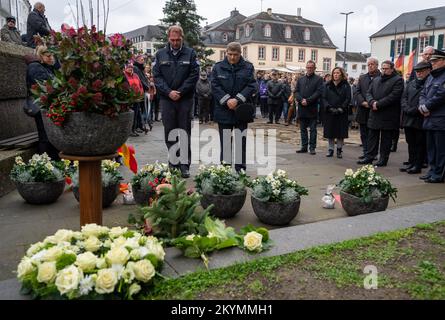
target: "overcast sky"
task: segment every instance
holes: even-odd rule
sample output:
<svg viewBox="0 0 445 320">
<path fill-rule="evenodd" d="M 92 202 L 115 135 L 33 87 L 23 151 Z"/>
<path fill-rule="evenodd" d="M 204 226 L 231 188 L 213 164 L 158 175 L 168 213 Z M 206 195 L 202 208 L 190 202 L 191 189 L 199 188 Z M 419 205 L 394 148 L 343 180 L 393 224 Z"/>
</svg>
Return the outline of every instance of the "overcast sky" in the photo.
<svg viewBox="0 0 445 320">
<path fill-rule="evenodd" d="M 263 12 L 272 7 L 274 12 L 279 13 L 296 15 L 298 6 L 302 8 L 302 17 L 323 24 L 334 43 L 342 51 L 344 47 L 345 17 L 339 12 L 355 12 L 349 16 L 348 39 L 348 51 L 369 52 L 370 48 L 369 36 L 378 31 L 402 13 L 436 7 L 445 5 L 443 0 L 430 0 L 426 1 L 412 0 L 397 1 L 381 0 L 368 1 L 356 0 L 344 0 L 340 1 L 322 0 L 291 1 L 287 0 L 226 0 L 220 1 L 210 0 L 195 0 L 199 14 L 207 19 L 208 23 L 212 23 L 229 16 L 231 10 L 236 7 L 243 15 L 248 16 L 260 12 L 261 8 L 261 2 L 263 2 Z M 163 15 L 162 10 L 165 4 L 166 0 L 110 0 L 111 9 L 107 33 L 126 32 L 147 25 L 158 24 Z M 46 14 L 53 28 L 58 29 L 63 22 L 72 23 L 73 19 L 68 4 L 70 3 L 75 11 L 76 0 L 43 0 L 47 10 Z M 87 8 L 88 0 L 83 0 Z"/>
</svg>

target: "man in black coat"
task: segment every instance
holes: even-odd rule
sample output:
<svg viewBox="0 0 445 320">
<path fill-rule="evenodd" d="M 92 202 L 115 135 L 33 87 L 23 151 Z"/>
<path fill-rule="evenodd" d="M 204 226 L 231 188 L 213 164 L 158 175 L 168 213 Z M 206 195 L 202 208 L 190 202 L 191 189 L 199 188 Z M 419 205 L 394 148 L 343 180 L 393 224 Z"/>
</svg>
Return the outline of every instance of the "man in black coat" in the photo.
<svg viewBox="0 0 445 320">
<path fill-rule="evenodd" d="M 387 166 L 391 150 L 391 146 L 394 135 L 394 131 L 399 129 L 400 125 L 401 103 L 401 99 L 404 88 L 404 80 L 396 73 L 393 62 L 389 61 L 382 62 L 382 75 L 373 80 L 367 94 L 367 101 L 371 109 L 368 124 L 369 131 L 368 144 L 368 151 L 364 159 L 358 162 L 358 164 L 372 164 L 378 153 L 380 144 L 380 158 L 375 166 L 382 167 Z"/>
<path fill-rule="evenodd" d="M 354 97 L 356 101 L 357 106 L 357 110 L 356 121 L 360 126 L 360 135 L 363 148 L 363 155 L 359 157 L 360 160 L 364 159 L 366 154 L 368 151 L 368 122 L 370 110 L 370 107 L 366 99 L 366 95 L 368 91 L 371 82 L 375 78 L 381 75 L 380 71 L 378 70 L 379 64 L 378 60 L 374 58 L 369 58 L 367 62 L 368 68 L 368 73 L 360 76 L 356 91 Z"/>
<path fill-rule="evenodd" d="M 315 74 L 316 69 L 316 65 L 314 61 L 308 61 L 306 68 L 307 71 L 306 75 L 300 78 L 297 83 L 296 90 L 296 100 L 298 104 L 298 115 L 300 122 L 302 148 L 296 153 L 307 153 L 309 147 L 311 155 L 316 155 L 317 137 L 317 126 L 318 108 L 323 92 L 323 79 L 319 76 Z M 310 128 L 310 140 L 308 137 L 308 128 Z"/>
<path fill-rule="evenodd" d="M 169 151 L 169 162 L 171 167 L 175 167 L 181 170 L 183 178 L 190 178 L 191 150 L 191 125 L 194 95 L 197 81 L 199 77 L 199 67 L 196 54 L 194 50 L 185 46 L 183 43 L 184 33 L 182 28 L 178 26 L 173 26 L 168 29 L 168 46 L 156 52 L 156 62 L 153 68 L 153 75 L 158 94 L 160 94 L 160 105 L 162 112 L 166 145 Z M 179 149 L 177 152 L 174 147 L 179 143 Z M 184 154 L 182 151 L 187 148 L 188 153 Z M 186 132 L 186 136 L 182 135 Z"/>
<path fill-rule="evenodd" d="M 423 126 L 424 118 L 418 109 L 419 109 L 419 103 L 420 95 L 431 72 L 432 68 L 431 64 L 428 62 L 422 62 L 414 67 L 414 71 L 416 74 L 416 80 L 410 81 L 406 87 L 402 97 L 402 126 L 405 131 L 406 140 L 408 144 L 409 158 L 409 163 L 407 166 L 400 169 L 401 172 L 406 172 L 409 174 L 420 174 L 426 158 L 426 135 Z"/>
<path fill-rule="evenodd" d="M 36 2 L 34 6 L 34 10 L 30 12 L 28 16 L 27 23 L 27 45 L 30 47 L 35 48 L 34 36 L 37 35 L 43 36 L 47 36 L 50 34 L 51 28 L 45 15 L 45 5 L 40 2 Z"/>
<path fill-rule="evenodd" d="M 278 124 L 281 117 L 282 108 L 283 104 L 283 87 L 282 83 L 278 81 L 278 75 L 276 71 L 272 71 L 271 78 L 267 85 L 268 102 L 269 114 L 269 120 L 268 124 L 272 124 L 274 119 L 275 114 L 275 123 Z"/>
</svg>

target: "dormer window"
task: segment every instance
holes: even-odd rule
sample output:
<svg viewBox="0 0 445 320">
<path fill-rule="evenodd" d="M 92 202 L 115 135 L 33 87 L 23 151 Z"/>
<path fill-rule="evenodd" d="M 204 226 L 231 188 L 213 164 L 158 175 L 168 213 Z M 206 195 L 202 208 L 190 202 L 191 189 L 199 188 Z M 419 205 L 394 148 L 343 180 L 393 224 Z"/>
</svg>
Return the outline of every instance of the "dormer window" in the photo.
<svg viewBox="0 0 445 320">
<path fill-rule="evenodd" d="M 236 39 L 238 40 L 240 37 L 240 31 L 239 26 L 236 30 Z"/>
<path fill-rule="evenodd" d="M 251 32 L 251 30 L 250 25 L 246 25 L 245 30 L 245 37 L 249 37 Z"/>
<path fill-rule="evenodd" d="M 428 16 L 425 21 L 425 26 L 428 27 L 433 27 L 435 24 L 435 18 L 431 16 Z"/>
<path fill-rule="evenodd" d="M 228 42 L 228 35 L 229 34 L 225 33 L 223 35 L 223 42 Z"/>
<path fill-rule="evenodd" d="M 264 29 L 264 36 L 267 37 L 271 37 L 271 26 L 268 24 L 267 24 Z"/>
<path fill-rule="evenodd" d="M 304 31 L 304 40 L 306 41 L 310 41 L 311 39 L 311 33 L 309 28 L 306 28 Z"/>
<path fill-rule="evenodd" d="M 291 27 L 287 26 L 285 29 L 285 38 L 287 39 L 291 39 L 292 35 L 292 31 Z"/>
</svg>

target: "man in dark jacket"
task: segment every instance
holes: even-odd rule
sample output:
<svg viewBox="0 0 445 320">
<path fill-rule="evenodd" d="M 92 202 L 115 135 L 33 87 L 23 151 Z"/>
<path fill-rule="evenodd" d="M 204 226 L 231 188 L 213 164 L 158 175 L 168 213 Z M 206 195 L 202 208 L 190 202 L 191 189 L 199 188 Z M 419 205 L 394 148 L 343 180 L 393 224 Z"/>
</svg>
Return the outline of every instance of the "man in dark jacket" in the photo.
<svg viewBox="0 0 445 320">
<path fill-rule="evenodd" d="M 366 95 L 368 91 L 371 82 L 375 78 L 381 75 L 379 69 L 378 71 L 379 64 L 378 60 L 374 58 L 369 58 L 367 62 L 368 68 L 368 73 L 364 75 L 360 76 L 358 85 L 354 97 L 356 101 L 357 106 L 357 110 L 356 121 L 360 126 L 360 135 L 363 148 L 363 155 L 359 157 L 360 160 L 364 159 L 366 154 L 368 151 L 368 122 L 370 110 L 370 107 L 366 99 Z"/>
<path fill-rule="evenodd" d="M 440 183 L 444 182 L 445 170 L 445 52 L 437 50 L 436 49 L 430 61 L 432 65 L 433 70 L 425 85 L 425 87 L 421 94 L 419 110 L 424 117 L 424 122 L 423 127 L 426 131 L 427 139 L 427 148 L 430 170 L 424 178 L 425 182 L 430 183 Z"/>
<path fill-rule="evenodd" d="M 51 28 L 45 15 L 45 5 L 40 2 L 36 2 L 34 6 L 34 10 L 29 13 L 27 20 L 27 45 L 30 47 L 35 48 L 34 35 L 47 36 L 50 34 Z"/>
<path fill-rule="evenodd" d="M 221 161 L 230 164 L 232 163 L 232 139 L 233 131 L 235 130 L 235 167 L 236 171 L 246 170 L 246 131 L 249 125 L 246 121 L 238 119 L 235 112 L 236 109 L 246 103 L 252 102 L 252 97 L 256 89 L 256 82 L 254 76 L 254 67 L 241 56 L 241 45 L 238 43 L 230 43 L 227 48 L 227 55 L 225 59 L 214 66 L 212 77 L 212 92 L 216 101 L 216 105 L 214 115 L 214 120 L 218 123 L 219 127 L 221 150 Z M 242 150 L 240 156 L 239 151 L 239 146 L 240 140 Z"/>
<path fill-rule="evenodd" d="M 200 78 L 197 84 L 196 91 L 198 99 L 198 106 L 199 112 L 200 124 L 205 123 L 207 124 L 209 121 L 210 109 L 210 105 L 212 101 L 212 97 L 211 84 L 208 78 L 207 71 L 201 71 Z"/>
<path fill-rule="evenodd" d="M 269 120 L 268 124 L 272 124 L 274 120 L 274 114 L 275 116 L 275 123 L 278 124 L 281 116 L 283 102 L 282 98 L 283 94 L 283 85 L 278 80 L 278 75 L 276 71 L 272 71 L 271 78 L 267 85 L 268 104 L 269 112 Z"/>
<path fill-rule="evenodd" d="M 416 174 L 421 173 L 422 167 L 426 158 L 426 137 L 423 125 L 424 118 L 418 109 L 419 109 L 419 103 L 420 95 L 423 90 L 426 81 L 431 71 L 432 67 L 429 62 L 422 62 L 414 67 L 414 71 L 416 74 L 417 79 L 408 83 L 402 97 L 402 126 L 405 132 L 406 140 L 408 144 L 409 158 L 409 163 L 406 167 L 402 167 L 399 171 L 411 174 Z"/>
<path fill-rule="evenodd" d="M 372 164 L 378 153 L 380 143 L 380 158 L 375 166 L 382 167 L 387 166 L 391 150 L 391 146 L 394 135 L 394 131 L 399 129 L 400 125 L 401 103 L 401 99 L 404 88 L 404 80 L 395 72 L 394 63 L 390 61 L 386 61 L 382 63 L 382 75 L 373 80 L 367 94 L 367 99 L 368 105 L 372 108 L 370 114 L 368 122 L 369 133 L 368 142 L 368 151 L 364 159 L 358 162 L 358 164 Z"/>
<path fill-rule="evenodd" d="M 297 83 L 296 90 L 296 100 L 298 104 L 298 117 L 300 121 L 301 134 L 302 148 L 296 153 L 308 153 L 308 144 L 309 146 L 311 155 L 316 155 L 317 137 L 317 128 L 318 106 L 323 93 L 323 79 L 319 76 L 315 74 L 316 68 L 315 62 L 309 61 L 306 67 L 307 72 L 306 75 L 300 78 Z M 308 139 L 308 128 L 310 128 L 310 139 Z"/>
<path fill-rule="evenodd" d="M 168 29 L 168 36 L 169 42 L 166 48 L 157 51 L 156 56 L 156 62 L 153 68 L 153 74 L 158 94 L 160 94 L 160 106 L 162 110 L 162 118 L 164 126 L 166 144 L 169 151 L 169 165 L 180 169 L 184 178 L 190 178 L 191 150 L 191 124 L 193 108 L 193 102 L 196 85 L 199 75 L 199 68 L 195 51 L 187 47 L 183 43 L 184 32 L 182 28 L 178 26 L 173 26 Z M 179 141 L 180 152 L 170 152 Z M 184 138 L 180 131 L 188 134 Z M 182 150 L 188 148 L 185 155 Z"/>
<path fill-rule="evenodd" d="M 20 33 L 17 29 L 16 26 L 16 18 L 11 16 L 6 18 L 7 23 L 6 24 L 1 30 L 1 41 L 14 43 L 20 45 L 26 45 L 22 40 Z"/>
</svg>

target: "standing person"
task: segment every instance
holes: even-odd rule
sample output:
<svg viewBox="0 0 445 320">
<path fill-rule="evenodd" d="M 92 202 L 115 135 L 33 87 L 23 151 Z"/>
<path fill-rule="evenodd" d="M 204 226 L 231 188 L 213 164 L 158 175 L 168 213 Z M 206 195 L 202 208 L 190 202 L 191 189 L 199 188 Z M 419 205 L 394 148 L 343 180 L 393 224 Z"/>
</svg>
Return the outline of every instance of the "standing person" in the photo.
<svg viewBox="0 0 445 320">
<path fill-rule="evenodd" d="M 413 68 L 418 78 L 414 81 L 408 82 L 402 97 L 402 126 L 405 131 L 406 140 L 408 144 L 409 160 L 407 166 L 400 169 L 401 172 L 406 172 L 409 174 L 416 174 L 421 173 L 422 167 L 426 158 L 426 136 L 423 127 L 424 118 L 418 109 L 419 105 L 420 95 L 424 88 L 425 83 L 431 72 L 432 68 L 431 64 L 428 62 L 421 62 Z"/>
<path fill-rule="evenodd" d="M 329 139 L 329 148 L 327 157 L 334 157 L 335 141 L 337 141 L 337 158 L 341 159 L 344 145 L 344 139 L 348 138 L 348 110 L 351 99 L 351 89 L 346 77 L 345 71 L 339 67 L 335 67 L 332 73 L 332 80 L 326 86 L 323 96 L 323 106 L 325 107 L 324 124 L 324 138 Z"/>
<path fill-rule="evenodd" d="M 430 62 L 430 60 L 435 51 L 435 48 L 432 46 L 429 46 L 425 47 L 421 55 L 421 61 L 419 62 Z M 416 73 L 414 69 L 413 69 L 408 80 L 408 82 L 415 80 L 416 80 Z M 439 49 L 441 49 L 440 47 Z"/>
<path fill-rule="evenodd" d="M 259 96 L 261 113 L 263 118 L 264 119 L 268 117 L 268 106 L 267 101 L 268 103 L 267 86 L 268 78 L 266 74 L 260 81 L 259 88 Z"/>
<path fill-rule="evenodd" d="M 38 60 L 31 60 L 27 61 L 28 65 L 27 70 L 27 81 L 28 95 L 31 96 L 31 89 L 38 81 L 41 82 L 54 78 L 55 68 L 55 59 L 46 46 L 38 46 L 36 49 L 36 53 Z M 59 152 L 49 141 L 44 126 L 41 111 L 34 115 L 39 138 L 38 151 L 39 154 L 47 153 L 53 160 L 59 160 Z"/>
<path fill-rule="evenodd" d="M 423 129 L 426 130 L 428 159 L 430 167 L 428 174 L 423 179 L 428 183 L 440 183 L 444 182 L 445 170 L 445 52 L 437 50 L 436 49 L 430 60 L 433 70 L 430 76 L 426 82 L 425 87 L 421 94 L 419 110 L 424 117 Z"/>
<path fill-rule="evenodd" d="M 284 78 L 282 84 L 283 88 L 282 101 L 283 99 L 282 105 L 283 103 L 283 116 L 285 121 L 285 125 L 288 126 L 289 125 L 288 121 L 289 107 L 289 100 L 291 96 L 292 93 L 290 84 L 287 78 Z"/>
<path fill-rule="evenodd" d="M 36 2 L 33 9 L 28 16 L 27 21 L 27 45 L 30 47 L 35 48 L 36 45 L 34 40 L 34 36 L 38 35 L 42 36 L 47 36 L 51 33 L 51 28 L 45 15 L 45 5 L 40 2 Z"/>
<path fill-rule="evenodd" d="M 145 93 L 147 93 L 149 89 L 149 80 L 145 72 L 145 56 L 141 54 L 135 57 L 134 66 L 134 72 L 139 78 L 143 88 L 145 98 Z M 151 129 L 151 125 L 149 122 L 149 118 L 148 111 L 145 107 L 145 99 L 139 103 L 140 113 L 139 121 L 137 130 L 141 130 L 139 133 L 145 132 L 146 135 L 148 133 L 148 129 L 146 127 L 147 122 Z"/>
<path fill-rule="evenodd" d="M 198 106 L 200 112 L 199 116 L 200 120 L 200 124 L 206 123 L 206 125 L 209 121 L 210 109 L 210 105 L 212 101 L 212 95 L 211 84 L 209 80 L 206 71 L 201 71 L 200 78 L 197 84 L 196 91 L 198 99 Z"/>
<path fill-rule="evenodd" d="M 144 92 L 142 83 L 138 75 L 134 71 L 134 66 L 132 63 L 128 63 L 125 67 L 124 74 L 128 83 L 133 90 L 138 94 L 140 94 L 143 98 Z M 136 131 L 141 125 L 142 120 L 141 119 L 141 113 L 140 102 L 136 102 L 132 107 L 134 114 L 131 137 L 136 137 L 140 135 Z"/>
<path fill-rule="evenodd" d="M 404 80 L 396 73 L 393 62 L 389 61 L 382 62 L 382 75 L 373 80 L 369 88 L 367 95 L 367 100 L 368 104 L 371 108 L 368 124 L 369 131 L 368 144 L 368 151 L 364 159 L 358 162 L 358 164 L 372 164 L 378 153 L 380 144 L 380 159 L 375 165 L 379 167 L 386 167 L 389 160 L 392 140 L 394 136 L 394 131 L 399 129 L 400 125 L 401 103 L 401 99 L 404 88 Z"/>
<path fill-rule="evenodd" d="M 381 75 L 381 74 L 378 68 L 379 64 L 378 59 L 370 57 L 367 62 L 368 69 L 368 73 L 360 76 L 359 80 L 355 94 L 355 98 L 357 106 L 357 110 L 356 121 L 360 127 L 360 136 L 363 150 L 363 154 L 359 158 L 359 160 L 364 160 L 368 151 L 368 140 L 369 132 L 368 125 L 369 115 L 371 107 L 370 107 L 366 98 L 367 93 L 370 85 L 373 80 Z"/>
<path fill-rule="evenodd" d="M 17 29 L 16 26 L 16 18 L 11 16 L 10 16 L 6 18 L 6 23 L 1 30 L 1 41 L 14 43 L 18 45 L 27 45 L 22 40 L 20 33 Z"/>
<path fill-rule="evenodd" d="M 271 80 L 267 84 L 268 105 L 269 113 L 269 120 L 268 124 L 272 124 L 274 120 L 274 114 L 275 116 L 275 123 L 278 124 L 281 117 L 281 112 L 283 103 L 282 98 L 283 92 L 283 88 L 282 84 L 278 80 L 278 75 L 276 71 L 272 71 Z"/>
<path fill-rule="evenodd" d="M 307 153 L 309 145 L 310 155 L 316 155 L 317 139 L 317 128 L 318 106 L 323 93 L 323 79 L 319 76 L 315 74 L 316 68 L 316 63 L 313 61 L 308 61 L 306 68 L 307 74 L 300 78 L 297 83 L 296 94 L 296 99 L 298 103 L 298 116 L 300 123 L 302 147 L 297 153 Z M 310 140 L 308 137 L 308 127 L 310 130 Z"/>
<path fill-rule="evenodd" d="M 171 167 L 180 168 L 183 178 L 190 178 L 191 150 L 191 126 L 194 95 L 197 81 L 199 77 L 199 66 L 197 62 L 196 54 L 194 50 L 185 46 L 183 41 L 184 37 L 183 29 L 179 26 L 175 25 L 168 28 L 168 42 L 167 47 L 156 52 L 156 62 L 153 68 L 153 74 L 158 94 L 160 94 L 160 107 L 162 110 L 162 119 L 164 126 L 165 140 L 169 153 L 169 162 Z M 180 150 L 175 154 L 171 154 L 171 150 L 178 142 Z M 176 140 L 172 141 L 170 135 L 176 133 Z M 172 162 L 175 156 L 179 157 L 179 161 Z M 187 154 L 182 154 L 182 149 L 187 149 Z M 188 136 L 181 136 L 181 130 Z"/>
<path fill-rule="evenodd" d="M 237 118 L 235 111 L 236 109 L 246 103 L 252 102 L 252 96 L 256 89 L 256 82 L 254 76 L 254 67 L 241 56 L 241 44 L 235 42 L 228 45 L 226 59 L 214 65 L 212 79 L 212 91 L 216 101 L 214 120 L 218 123 L 219 127 L 221 150 L 221 161 L 232 165 L 232 156 L 233 150 L 236 150 L 235 155 L 235 168 L 238 172 L 242 170 L 246 170 L 246 131 L 249 123 L 242 119 Z M 232 136 L 235 129 L 235 145 L 232 149 L 233 141 Z M 238 152 L 240 148 L 239 144 L 241 140 L 241 160 Z"/>
</svg>

